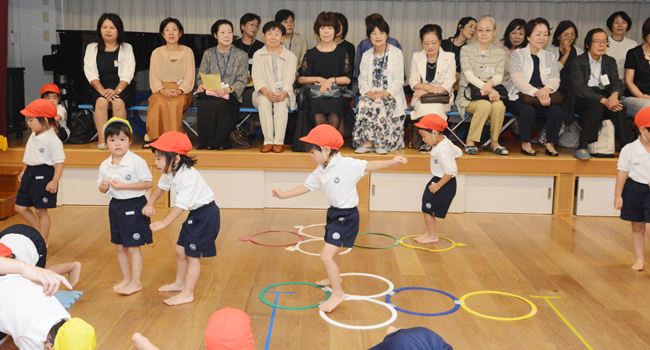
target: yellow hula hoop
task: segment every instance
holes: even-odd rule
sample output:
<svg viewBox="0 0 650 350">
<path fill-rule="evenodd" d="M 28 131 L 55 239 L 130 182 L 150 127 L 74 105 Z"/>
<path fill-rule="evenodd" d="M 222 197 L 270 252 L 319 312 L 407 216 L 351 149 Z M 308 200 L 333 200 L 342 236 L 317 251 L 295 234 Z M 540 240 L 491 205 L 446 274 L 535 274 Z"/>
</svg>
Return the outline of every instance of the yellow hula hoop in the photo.
<svg viewBox="0 0 650 350">
<path fill-rule="evenodd" d="M 523 297 L 516 295 L 508 293 L 497 291 L 479 291 L 466 294 L 459 299 L 461 307 L 468 312 L 476 316 L 489 319 L 501 321 L 517 321 L 527 319 L 533 317 L 537 313 L 537 309 L 536 305 L 527 299 Z M 523 316 L 507 318 L 503 317 L 498 317 L 486 315 L 477 312 L 467 307 L 465 301 L 468 297 L 480 294 L 495 294 L 508 296 L 513 297 L 520 300 L 525 302 L 531 306 L 531 310 L 529 314 Z"/>
<path fill-rule="evenodd" d="M 401 238 L 398 242 L 403 246 L 410 248 L 428 251 L 433 252 L 438 252 L 447 251 L 452 249 L 456 247 L 464 247 L 467 245 L 463 243 L 458 243 L 448 238 L 442 237 L 443 236 L 438 236 L 439 239 L 445 240 L 450 242 L 453 244 L 449 247 L 444 249 L 432 249 L 416 246 L 414 246 L 404 243 L 404 240 L 408 238 L 414 237 L 418 237 L 421 235 L 412 235 Z"/>
</svg>

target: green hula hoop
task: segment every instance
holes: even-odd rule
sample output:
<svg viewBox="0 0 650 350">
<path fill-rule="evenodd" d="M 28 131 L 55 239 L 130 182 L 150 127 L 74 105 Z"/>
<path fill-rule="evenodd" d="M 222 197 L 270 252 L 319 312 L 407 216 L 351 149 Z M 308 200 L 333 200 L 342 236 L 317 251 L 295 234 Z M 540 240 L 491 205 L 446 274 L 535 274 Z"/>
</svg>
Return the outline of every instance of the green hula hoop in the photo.
<svg viewBox="0 0 650 350">
<path fill-rule="evenodd" d="M 394 247 L 398 245 L 399 245 L 400 240 L 395 237 L 391 235 L 383 233 L 371 232 L 360 232 L 362 233 L 358 233 L 358 235 L 369 234 L 379 235 L 389 237 L 395 239 L 395 243 L 389 246 L 381 247 L 376 247 L 364 246 L 356 244 L 353 245 L 356 247 L 370 249 L 386 249 Z"/>
<path fill-rule="evenodd" d="M 325 288 L 316 284 L 304 282 L 285 282 L 271 285 L 261 290 L 259 294 L 259 299 L 265 304 L 274 308 L 289 310 L 302 310 L 309 309 L 317 307 L 325 301 L 331 296 L 331 292 L 322 288 Z M 264 295 L 268 290 L 283 285 L 303 285 L 312 286 L 322 290 L 326 293 L 326 299 L 316 304 L 308 306 L 296 307 L 290 307 L 273 304 L 265 299 Z"/>
</svg>

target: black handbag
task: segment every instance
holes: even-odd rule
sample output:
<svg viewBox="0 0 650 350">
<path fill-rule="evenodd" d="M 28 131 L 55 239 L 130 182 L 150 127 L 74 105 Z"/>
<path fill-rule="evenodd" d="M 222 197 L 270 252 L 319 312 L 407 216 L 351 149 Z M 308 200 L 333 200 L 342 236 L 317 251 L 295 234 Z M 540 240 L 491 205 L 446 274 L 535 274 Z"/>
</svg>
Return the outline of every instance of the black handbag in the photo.
<svg viewBox="0 0 650 350">
<path fill-rule="evenodd" d="M 464 92 L 465 99 L 472 101 L 479 100 L 489 100 L 489 95 L 484 95 L 486 96 L 481 95 L 480 90 L 478 87 L 470 83 L 466 88 Z M 497 85 L 492 88 L 499 93 L 501 102 L 508 100 L 508 92 L 503 85 Z M 469 91 L 469 97 L 468 94 L 468 89 Z"/>
<path fill-rule="evenodd" d="M 249 132 L 242 127 L 243 123 L 250 117 L 250 114 L 240 122 L 236 127 L 236 129 L 229 134 L 229 139 L 233 148 L 236 149 L 250 149 L 251 147 L 250 143 L 248 140 Z"/>
<path fill-rule="evenodd" d="M 438 94 L 431 93 L 428 93 L 420 97 L 420 103 L 425 104 L 439 103 L 442 104 L 448 104 L 450 100 L 450 96 L 448 92 L 444 93 Z"/>
</svg>

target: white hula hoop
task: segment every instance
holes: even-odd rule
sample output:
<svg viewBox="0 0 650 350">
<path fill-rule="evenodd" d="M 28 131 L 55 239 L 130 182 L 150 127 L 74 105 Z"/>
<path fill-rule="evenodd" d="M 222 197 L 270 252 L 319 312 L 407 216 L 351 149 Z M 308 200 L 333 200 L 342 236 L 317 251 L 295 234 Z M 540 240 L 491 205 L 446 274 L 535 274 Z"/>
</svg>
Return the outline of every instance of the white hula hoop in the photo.
<svg viewBox="0 0 650 350">
<path fill-rule="evenodd" d="M 384 281 L 389 287 L 387 290 L 379 294 L 366 296 L 360 295 L 352 295 L 346 294 L 346 298 L 369 298 L 367 299 L 374 298 L 378 298 L 382 297 L 386 295 L 394 290 L 394 284 L 389 280 L 381 276 L 371 274 L 363 273 L 344 273 L 339 275 L 342 277 L 349 276 L 361 276 L 370 277 Z"/>
<path fill-rule="evenodd" d="M 307 252 L 301 249 L 300 246 L 303 243 L 311 242 L 316 241 L 323 241 L 324 243 L 324 239 L 320 238 L 313 238 L 315 239 L 311 239 L 303 241 L 298 242 L 296 245 L 288 247 L 284 250 L 293 251 L 298 251 L 308 255 L 315 256 L 320 256 L 320 253 L 315 253 Z M 349 253 L 352 249 L 353 248 L 347 248 L 349 249 L 343 251 L 338 254 L 341 255 Z"/>
<path fill-rule="evenodd" d="M 366 301 L 375 303 L 383 306 L 389 309 L 391 313 L 391 318 L 387 321 L 383 323 L 375 325 L 363 326 L 357 326 L 344 324 L 330 319 L 324 311 L 319 310 L 321 317 L 326 321 L 331 324 L 342 328 L 356 330 L 367 330 L 381 328 L 389 325 L 395 321 L 397 317 L 397 312 L 394 307 L 388 304 L 374 299 L 370 299 L 361 297 L 346 297 L 346 301 Z"/>
<path fill-rule="evenodd" d="M 319 226 L 324 226 L 327 224 L 311 224 L 313 225 L 303 226 L 294 226 L 295 229 L 299 231 L 297 232 L 303 235 L 303 236 L 316 239 L 317 238 L 323 238 L 314 236 L 304 233 L 304 231 L 302 230 L 306 229 Z"/>
</svg>

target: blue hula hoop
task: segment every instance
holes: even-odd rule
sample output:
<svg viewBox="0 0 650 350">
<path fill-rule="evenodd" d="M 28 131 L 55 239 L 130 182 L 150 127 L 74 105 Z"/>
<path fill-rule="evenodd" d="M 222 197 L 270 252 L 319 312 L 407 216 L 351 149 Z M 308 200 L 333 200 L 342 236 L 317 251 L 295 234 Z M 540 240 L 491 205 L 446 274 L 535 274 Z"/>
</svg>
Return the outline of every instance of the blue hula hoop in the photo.
<svg viewBox="0 0 650 350">
<path fill-rule="evenodd" d="M 450 314 L 455 312 L 459 310 L 461 306 L 460 300 L 451 294 L 440 290 L 430 288 L 420 287 L 403 287 L 405 288 L 394 289 L 391 293 L 387 294 L 385 299 L 387 304 L 391 305 L 397 310 L 401 312 L 413 315 L 420 316 L 425 316 L 429 317 L 436 316 L 442 316 Z M 452 309 L 443 312 L 437 313 L 423 313 L 406 310 L 399 307 L 395 305 L 391 302 L 391 297 L 395 294 L 402 291 L 406 291 L 407 290 L 423 290 L 430 291 L 442 294 L 450 298 L 454 301 L 455 305 Z"/>
</svg>

